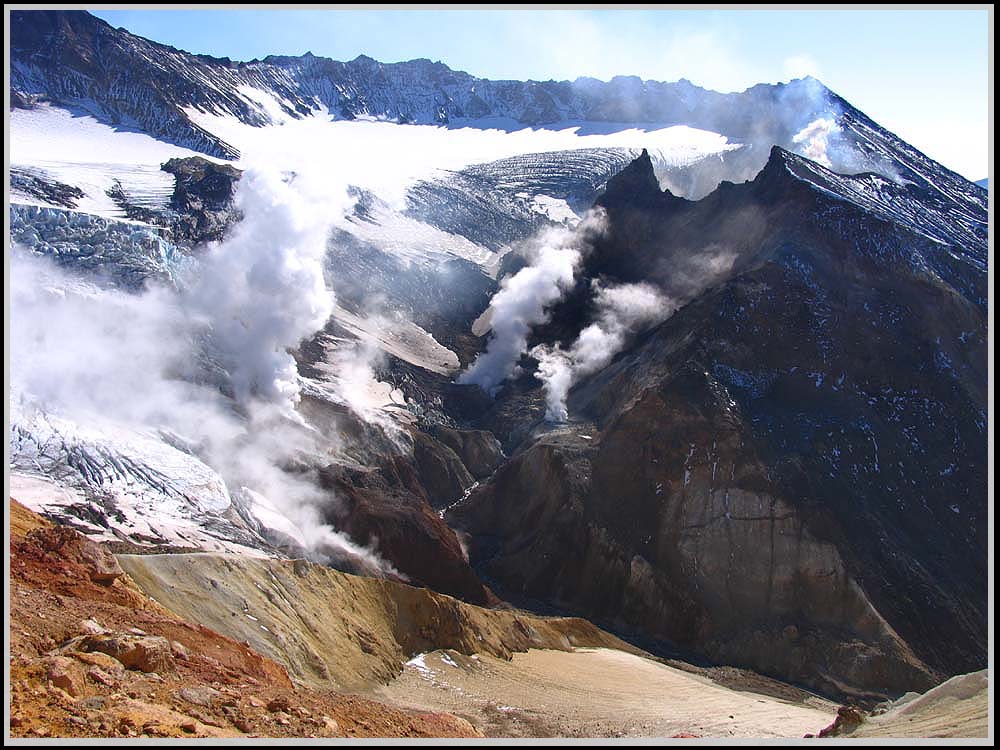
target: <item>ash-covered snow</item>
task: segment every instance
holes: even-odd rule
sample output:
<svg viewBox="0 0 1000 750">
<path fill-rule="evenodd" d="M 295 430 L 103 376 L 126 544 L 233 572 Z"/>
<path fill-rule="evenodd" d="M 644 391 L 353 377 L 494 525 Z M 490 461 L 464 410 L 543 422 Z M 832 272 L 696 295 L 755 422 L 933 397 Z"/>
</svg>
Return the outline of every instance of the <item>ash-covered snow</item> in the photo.
<svg viewBox="0 0 1000 750">
<path fill-rule="evenodd" d="M 401 213 L 395 212 L 382 205 L 362 220 L 352 220 L 343 227 L 345 231 L 362 241 L 378 247 L 382 251 L 401 259 L 407 264 L 413 263 L 433 268 L 438 266 L 451 257 L 466 259 L 483 266 L 493 261 L 493 254 L 488 248 L 478 245 L 461 235 L 450 233 Z"/>
<path fill-rule="evenodd" d="M 534 196 L 530 196 L 537 212 L 544 215 L 551 220 L 557 223 L 573 223 L 579 218 L 569 205 L 566 200 L 542 194 L 539 194 Z"/>
<path fill-rule="evenodd" d="M 435 340 L 430 333 L 408 320 L 398 315 L 365 317 L 354 314 L 338 306 L 334 312 L 334 317 L 341 325 L 360 339 L 375 341 L 380 349 L 416 366 L 441 374 L 450 374 L 457 370 L 460 364 L 457 354 Z"/>
</svg>

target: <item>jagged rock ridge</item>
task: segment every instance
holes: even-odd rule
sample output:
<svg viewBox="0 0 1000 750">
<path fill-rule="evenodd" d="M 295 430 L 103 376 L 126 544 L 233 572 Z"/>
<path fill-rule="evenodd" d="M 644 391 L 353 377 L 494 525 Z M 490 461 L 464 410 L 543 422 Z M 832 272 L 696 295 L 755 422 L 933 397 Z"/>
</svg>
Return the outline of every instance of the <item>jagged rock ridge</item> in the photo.
<svg viewBox="0 0 1000 750">
<path fill-rule="evenodd" d="M 609 232 L 592 250 L 577 288 L 536 333 L 536 341 L 571 341 L 588 320 L 588 279 L 653 282 L 672 295 L 691 292 L 675 278 L 692 258 L 710 260 L 725 248 L 731 268 L 674 315 L 570 394 L 571 424 L 524 441 L 524 427 L 506 433 L 511 460 L 446 516 L 473 535 L 471 560 L 502 594 L 544 600 L 626 630 L 661 638 L 834 693 L 884 694 L 934 683 L 938 675 L 981 668 L 986 645 L 986 258 L 981 245 L 958 230 L 951 245 L 929 239 L 905 208 L 888 221 L 885 206 L 864 201 L 870 176 L 842 177 L 777 148 L 765 168 L 751 184 L 725 184 L 701 202 L 689 202 L 659 191 L 646 155 L 611 180 L 599 202 L 608 211 Z M 500 428 L 540 417 L 536 385 L 528 375 L 502 393 L 490 419 Z"/>
</svg>

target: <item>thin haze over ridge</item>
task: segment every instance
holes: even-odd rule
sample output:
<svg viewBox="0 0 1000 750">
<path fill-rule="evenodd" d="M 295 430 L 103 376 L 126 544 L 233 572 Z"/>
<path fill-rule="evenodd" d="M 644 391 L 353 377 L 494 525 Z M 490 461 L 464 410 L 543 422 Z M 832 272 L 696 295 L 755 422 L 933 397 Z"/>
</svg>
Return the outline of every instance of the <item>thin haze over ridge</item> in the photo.
<svg viewBox="0 0 1000 750">
<path fill-rule="evenodd" d="M 648 80 L 670 81 L 685 78 L 703 87 L 724 92 L 812 75 L 920 150 L 971 180 L 981 180 L 989 172 L 989 34 L 991 11 L 984 5 L 980 10 L 905 9 L 899 10 L 634 10 L 624 11 L 463 9 L 457 10 L 167 10 L 102 10 L 93 15 L 142 36 L 193 52 L 247 61 L 273 54 L 301 55 L 307 52 L 345 61 L 363 54 L 386 63 L 422 58 L 442 61 L 452 69 L 491 79 L 571 80 L 587 76 L 606 80 L 618 75 L 635 75 Z"/>
</svg>

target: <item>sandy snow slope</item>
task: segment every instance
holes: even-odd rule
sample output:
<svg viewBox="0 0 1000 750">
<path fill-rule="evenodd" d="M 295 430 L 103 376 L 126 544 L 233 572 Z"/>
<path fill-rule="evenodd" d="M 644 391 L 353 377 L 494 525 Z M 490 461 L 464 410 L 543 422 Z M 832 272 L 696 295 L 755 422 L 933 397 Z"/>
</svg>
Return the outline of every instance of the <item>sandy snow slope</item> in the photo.
<svg viewBox="0 0 1000 750">
<path fill-rule="evenodd" d="M 242 642 L 287 668 L 292 679 L 310 686 L 351 690 L 399 707 L 460 715 L 489 736 L 656 737 L 685 733 L 709 737 L 801 737 L 831 724 L 838 706 L 798 690 L 734 669 L 725 681 L 708 679 L 710 670 L 678 669 L 642 657 L 644 653 L 578 618 L 544 618 L 517 611 L 476 607 L 430 591 L 393 582 L 352 576 L 310 563 L 247 558 L 239 555 L 119 555 L 119 562 L 145 594 L 179 615 Z M 749 692 L 752 686 L 771 692 Z"/>
<path fill-rule="evenodd" d="M 672 737 L 677 735 L 719 738 L 800 738 L 833 722 L 837 705 L 813 696 L 797 702 L 720 686 L 703 676 L 692 674 L 636 655 L 606 648 L 582 648 L 571 652 L 536 650 L 514 654 L 510 662 L 487 656 L 466 657 L 451 651 L 436 651 L 410 660 L 400 678 L 376 694 L 380 697 L 411 708 L 451 712 L 469 720 L 489 737 Z"/>
<path fill-rule="evenodd" d="M 851 737 L 889 738 L 894 737 L 951 738 L 983 738 L 988 736 L 989 676 L 988 669 L 956 676 L 927 692 L 915 697 L 908 694 L 894 704 L 886 713 L 869 718 Z"/>
</svg>

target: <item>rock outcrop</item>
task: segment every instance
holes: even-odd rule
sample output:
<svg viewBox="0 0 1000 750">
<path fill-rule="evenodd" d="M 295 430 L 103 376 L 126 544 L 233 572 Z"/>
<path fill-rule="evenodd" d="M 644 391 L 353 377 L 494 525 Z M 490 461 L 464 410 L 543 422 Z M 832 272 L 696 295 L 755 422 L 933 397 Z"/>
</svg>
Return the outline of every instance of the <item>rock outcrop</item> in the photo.
<svg viewBox="0 0 1000 750">
<path fill-rule="evenodd" d="M 504 457 L 500 443 L 491 432 L 483 430 L 466 430 L 450 428 L 442 425 L 434 425 L 429 429 L 430 434 L 453 451 L 460 459 L 471 476 L 477 480 L 483 480 L 490 476 L 503 461 Z"/>
<path fill-rule="evenodd" d="M 181 555 L 161 556 L 123 555 L 119 560 L 143 591 L 181 615 L 243 643 L 286 667 L 294 679 L 316 687 L 333 686 L 347 690 L 361 690 L 394 680 L 407 660 L 420 653 L 449 648 L 466 655 L 485 654 L 508 659 L 513 652 L 536 648 L 570 650 L 575 647 L 607 647 L 638 653 L 642 652 L 580 618 L 541 617 L 510 609 L 491 609 L 475 606 L 442 594 L 398 582 L 354 576 L 304 561 L 280 561 L 228 555 Z"/>
<path fill-rule="evenodd" d="M 446 517 L 471 534 L 470 559 L 502 595 L 546 601 L 632 634 L 656 637 L 703 654 L 813 686 L 829 695 L 868 698 L 926 689 L 946 674 L 982 666 L 986 651 L 985 258 L 978 240 L 954 234 L 947 249 L 927 240 L 904 210 L 892 220 L 872 216 L 885 208 L 832 197 L 832 190 L 864 192 L 867 177 L 844 178 L 776 148 L 768 165 L 753 183 L 723 186 L 699 203 L 660 193 L 646 156 L 615 178 L 599 202 L 608 212 L 609 230 L 588 258 L 576 289 L 536 331 L 536 341 L 571 341 L 592 316 L 588 281 L 651 282 L 686 305 L 659 327 L 637 338 L 605 370 L 579 384 L 569 396 L 570 424 L 508 433 L 513 457 Z M 502 392 L 494 413 L 529 402 L 531 383 L 522 380 Z"/>
<path fill-rule="evenodd" d="M 420 482 L 411 456 L 391 456 L 376 467 L 353 467 L 345 465 L 330 465 L 320 472 L 320 484 L 338 499 L 325 510 L 326 518 L 357 543 L 374 550 L 407 580 L 479 604 L 493 603 L 497 600 L 471 569 L 456 535 L 432 507 Z"/>
<path fill-rule="evenodd" d="M 124 574 L 114 556 L 104 547 L 92 541 L 70 528 L 63 526 L 48 526 L 31 530 L 26 534 L 23 542 L 18 542 L 18 553 L 24 556 L 29 555 L 42 560 L 49 560 L 55 566 L 71 566 L 83 572 L 89 580 L 103 586 L 110 586 Z"/>
<path fill-rule="evenodd" d="M 170 223 L 170 228 L 176 241 L 181 241 L 194 245 L 221 240 L 226 230 L 241 218 L 233 205 L 236 184 L 243 172 L 228 164 L 220 164 L 200 157 L 173 158 L 161 165 L 161 169 L 173 175 L 175 180 L 174 189 L 170 199 L 170 207 L 176 215 Z"/>
</svg>

